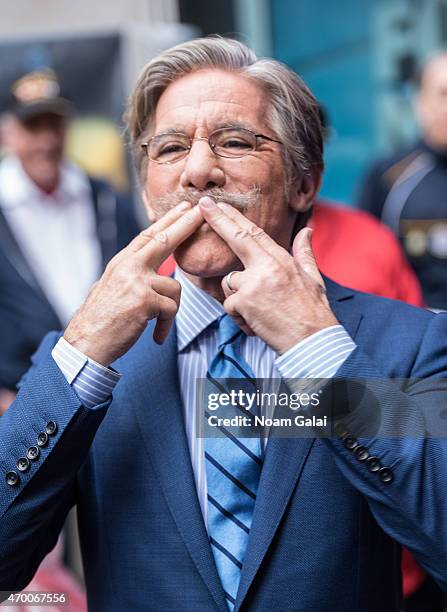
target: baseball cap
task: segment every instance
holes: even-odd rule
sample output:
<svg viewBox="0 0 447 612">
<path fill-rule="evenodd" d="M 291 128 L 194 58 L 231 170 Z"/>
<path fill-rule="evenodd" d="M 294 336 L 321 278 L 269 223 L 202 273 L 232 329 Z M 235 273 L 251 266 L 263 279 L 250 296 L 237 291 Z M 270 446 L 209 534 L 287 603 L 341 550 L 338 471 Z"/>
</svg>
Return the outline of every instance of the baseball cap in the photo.
<svg viewBox="0 0 447 612">
<path fill-rule="evenodd" d="M 11 88 L 11 97 L 10 112 L 22 121 L 46 114 L 53 114 L 63 117 L 67 117 L 72 114 L 73 110 L 72 104 L 60 95 L 60 86 L 55 72 L 48 68 L 37 70 L 24 75 L 14 82 Z"/>
</svg>

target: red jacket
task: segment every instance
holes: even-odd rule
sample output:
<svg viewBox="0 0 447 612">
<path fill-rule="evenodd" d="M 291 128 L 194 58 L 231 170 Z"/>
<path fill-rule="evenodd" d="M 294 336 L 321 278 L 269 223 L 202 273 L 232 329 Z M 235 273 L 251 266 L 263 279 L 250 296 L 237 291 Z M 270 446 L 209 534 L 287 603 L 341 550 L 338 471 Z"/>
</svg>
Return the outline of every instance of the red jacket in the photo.
<svg viewBox="0 0 447 612">
<path fill-rule="evenodd" d="M 310 224 L 314 229 L 312 240 L 312 244 L 318 266 L 323 273 L 340 284 L 362 291 L 385 297 L 401 300 L 417 306 L 423 306 L 422 294 L 418 281 L 393 233 L 370 214 L 357 210 L 320 201 L 315 205 Z"/>
</svg>

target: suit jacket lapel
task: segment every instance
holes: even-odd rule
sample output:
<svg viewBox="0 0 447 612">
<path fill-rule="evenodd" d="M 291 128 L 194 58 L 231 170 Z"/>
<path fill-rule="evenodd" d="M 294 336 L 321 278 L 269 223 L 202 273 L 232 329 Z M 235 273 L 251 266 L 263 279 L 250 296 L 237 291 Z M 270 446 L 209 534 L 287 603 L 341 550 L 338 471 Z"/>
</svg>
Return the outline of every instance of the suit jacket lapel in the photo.
<svg viewBox="0 0 447 612">
<path fill-rule="evenodd" d="M 175 326 L 163 345 L 157 349 L 151 341 L 153 325 L 150 325 L 136 348 L 137 353 L 132 362 L 132 371 L 126 377 L 133 392 L 129 394 L 151 461 L 157 474 L 170 511 L 188 550 L 201 576 L 212 595 L 217 605 L 221 610 L 228 611 L 221 583 L 217 573 L 197 494 L 187 439 L 185 431 L 177 363 L 177 344 Z"/>
<path fill-rule="evenodd" d="M 239 610 L 267 551 L 273 539 L 292 494 L 298 482 L 314 443 L 314 438 L 282 438 L 273 436 L 268 440 L 265 459 L 260 480 L 248 547 L 244 561 L 236 604 L 235 611 Z M 325 279 L 326 286 L 331 307 L 336 317 L 354 340 L 362 317 L 361 311 L 353 307 L 353 300 L 354 292 Z"/>
<path fill-rule="evenodd" d="M 300 439 L 276 438 L 272 437 L 268 442 L 267 449 L 259 486 L 250 534 L 249 544 L 244 560 L 235 609 L 239 609 L 267 551 L 272 541 L 297 482 L 313 445 L 314 439 Z"/>
<path fill-rule="evenodd" d="M 353 290 L 340 285 L 325 277 L 324 278 L 330 305 L 338 321 L 346 330 L 354 341 L 360 325 L 363 317 L 361 309 L 355 303 L 356 292 Z"/>
<path fill-rule="evenodd" d="M 118 239 L 117 233 L 118 229 L 116 219 L 117 200 L 113 191 L 105 186 L 89 178 L 91 190 L 93 208 L 96 219 L 96 230 L 101 250 L 103 269 L 117 251 Z"/>
</svg>

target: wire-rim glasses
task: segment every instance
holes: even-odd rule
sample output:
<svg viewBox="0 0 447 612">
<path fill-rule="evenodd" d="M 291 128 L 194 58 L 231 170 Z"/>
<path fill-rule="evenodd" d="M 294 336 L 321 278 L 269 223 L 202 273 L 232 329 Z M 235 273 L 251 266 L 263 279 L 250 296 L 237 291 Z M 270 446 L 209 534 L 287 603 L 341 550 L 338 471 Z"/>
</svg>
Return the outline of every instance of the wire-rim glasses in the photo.
<svg viewBox="0 0 447 612">
<path fill-rule="evenodd" d="M 201 137 L 191 138 L 182 132 L 167 132 L 153 136 L 146 142 L 141 144 L 149 159 L 159 164 L 172 164 L 185 158 L 189 153 L 195 140 L 203 140 L 207 141 L 213 153 L 220 157 L 227 158 L 241 158 L 257 150 L 259 141 L 261 139 L 282 144 L 279 140 L 261 134 L 257 134 L 246 128 L 234 127 L 226 127 L 215 130 L 207 137 Z"/>
</svg>

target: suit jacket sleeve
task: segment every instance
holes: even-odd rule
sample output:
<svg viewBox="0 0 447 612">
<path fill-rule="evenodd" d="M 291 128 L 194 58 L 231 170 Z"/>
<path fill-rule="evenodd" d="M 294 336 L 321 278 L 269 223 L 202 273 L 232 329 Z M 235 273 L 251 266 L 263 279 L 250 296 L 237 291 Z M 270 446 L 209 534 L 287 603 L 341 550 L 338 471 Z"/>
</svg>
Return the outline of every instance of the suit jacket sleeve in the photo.
<svg viewBox="0 0 447 612">
<path fill-rule="evenodd" d="M 390 536 L 412 551 L 423 567 L 447 590 L 447 425 L 446 414 L 447 376 L 447 316 L 440 315 L 431 318 L 421 342 L 421 348 L 407 380 L 387 379 L 377 365 L 359 348 L 352 352 L 335 376 L 340 379 L 354 381 L 364 377 L 369 391 L 362 390 L 363 400 L 354 392 L 349 411 L 344 410 L 346 416 L 338 421 L 343 425 L 336 430 L 337 436 L 324 439 L 334 453 L 336 462 L 344 475 L 366 498 L 377 521 Z M 375 458 L 386 471 L 371 470 Z M 371 429 L 375 430 L 375 435 L 371 435 Z"/>
<path fill-rule="evenodd" d="M 46 336 L 33 358 L 33 364 L 21 386 L 16 400 L 0 419 L 0 438 L 2 442 L 0 449 L 0 591 L 21 590 L 29 583 L 44 556 L 53 548 L 67 513 L 76 500 L 76 474 L 86 457 L 96 432 L 106 413 L 110 401 L 93 411 L 84 407 L 51 356 L 51 351 L 60 334 L 53 332 Z M 16 464 L 19 458 L 26 457 L 29 447 L 38 447 L 40 451 L 39 456 L 30 462 L 30 468 L 24 472 L 19 471 Z M 46 429 L 50 422 L 56 423 L 56 431 L 49 435 L 47 444 L 39 448 L 37 444 L 37 436 Z M 19 482 L 13 486 L 7 483 L 7 474 L 12 471 L 19 475 Z"/>
</svg>

